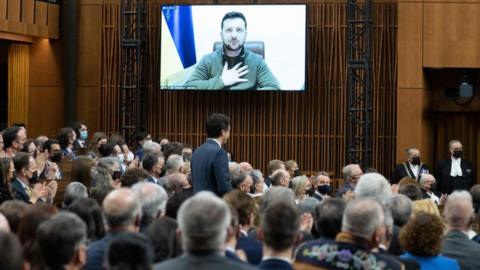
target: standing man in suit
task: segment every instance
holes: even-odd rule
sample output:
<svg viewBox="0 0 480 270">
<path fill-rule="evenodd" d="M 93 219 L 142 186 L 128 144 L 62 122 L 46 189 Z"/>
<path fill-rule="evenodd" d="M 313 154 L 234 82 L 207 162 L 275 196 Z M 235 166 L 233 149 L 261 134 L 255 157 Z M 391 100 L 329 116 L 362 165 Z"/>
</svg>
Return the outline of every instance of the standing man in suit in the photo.
<svg viewBox="0 0 480 270">
<path fill-rule="evenodd" d="M 191 165 L 191 169 L 194 193 L 205 190 L 214 192 L 216 195 L 221 196 L 233 189 L 229 180 L 228 159 L 226 150 L 222 149 L 222 145 L 226 143 L 230 135 L 230 121 L 229 117 L 223 114 L 213 114 L 208 117 L 206 124 L 206 128 L 207 138 L 206 142 L 195 150 L 192 156 Z"/>
<path fill-rule="evenodd" d="M 420 180 L 422 174 L 430 173 L 427 166 L 421 162 L 420 150 L 414 147 L 409 147 L 411 148 L 406 149 L 407 161 L 400 164 L 396 166 L 392 174 L 391 181 L 392 185 L 398 183 L 402 178 L 407 177 L 414 179 L 418 181 Z"/>
<path fill-rule="evenodd" d="M 449 231 L 444 239 L 441 253 L 445 256 L 455 259 L 463 270 L 476 269 L 480 269 L 480 260 L 478 260 L 478 256 L 480 249 L 480 244 L 477 243 L 469 239 L 468 234 L 473 217 L 473 210 L 472 197 L 468 191 L 456 191 L 451 194 L 448 199 L 445 206 L 444 213 L 448 226 Z"/>
<path fill-rule="evenodd" d="M 438 181 L 437 190 L 444 194 L 449 194 L 455 190 L 468 190 L 472 187 L 476 180 L 473 165 L 469 161 L 462 159 L 463 153 L 463 146 L 459 140 L 453 140 L 449 142 L 449 151 L 451 154 L 451 158 L 440 161 L 437 165 L 435 172 L 435 177 Z"/>
</svg>

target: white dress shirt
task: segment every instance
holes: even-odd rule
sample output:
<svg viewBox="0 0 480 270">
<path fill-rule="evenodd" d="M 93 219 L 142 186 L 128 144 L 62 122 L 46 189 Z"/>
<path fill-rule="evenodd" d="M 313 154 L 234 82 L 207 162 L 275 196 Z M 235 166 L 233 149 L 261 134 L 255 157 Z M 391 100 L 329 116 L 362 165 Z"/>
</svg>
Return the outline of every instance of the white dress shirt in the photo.
<svg viewBox="0 0 480 270">
<path fill-rule="evenodd" d="M 456 159 L 452 157 L 451 169 L 450 176 L 455 177 L 459 176 L 463 176 L 463 173 L 461 167 L 461 158 Z"/>
<path fill-rule="evenodd" d="M 413 164 L 409 162 L 409 165 L 412 172 L 416 180 L 418 178 L 419 172 L 419 165 L 413 165 Z"/>
</svg>

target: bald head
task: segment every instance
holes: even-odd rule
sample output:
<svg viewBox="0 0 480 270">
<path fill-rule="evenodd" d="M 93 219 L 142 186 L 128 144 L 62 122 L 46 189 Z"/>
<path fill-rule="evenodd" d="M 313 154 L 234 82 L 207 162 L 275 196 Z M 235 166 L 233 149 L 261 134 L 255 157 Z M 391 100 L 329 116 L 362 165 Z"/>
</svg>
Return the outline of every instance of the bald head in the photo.
<svg viewBox="0 0 480 270">
<path fill-rule="evenodd" d="M 137 220 L 140 216 L 141 210 L 139 201 L 135 195 L 130 189 L 124 188 L 120 188 L 109 193 L 105 199 L 103 203 L 103 209 L 107 223 L 110 229 L 117 229 L 122 230 L 135 225 Z"/>
<path fill-rule="evenodd" d="M 248 173 L 252 171 L 253 169 L 252 165 L 250 163 L 246 162 L 243 162 L 239 163 L 240 172 L 241 171 L 245 173 Z"/>
<path fill-rule="evenodd" d="M 290 178 L 290 174 L 285 170 L 281 169 L 276 171 L 272 174 L 272 179 L 271 181 L 273 186 L 282 186 L 287 187 L 289 186 Z"/>
<path fill-rule="evenodd" d="M 455 229 L 459 229 L 464 231 L 468 231 L 472 219 L 473 213 L 473 207 L 472 198 L 469 192 L 465 191 L 456 191 L 449 195 L 447 202 L 445 206 L 444 212 L 446 220 L 450 228 Z"/>
</svg>

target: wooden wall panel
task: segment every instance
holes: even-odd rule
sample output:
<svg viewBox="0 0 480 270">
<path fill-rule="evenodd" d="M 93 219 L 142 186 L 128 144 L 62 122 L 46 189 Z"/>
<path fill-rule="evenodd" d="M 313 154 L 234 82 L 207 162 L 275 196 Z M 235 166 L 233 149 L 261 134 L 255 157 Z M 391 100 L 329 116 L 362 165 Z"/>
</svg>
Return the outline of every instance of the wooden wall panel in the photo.
<svg viewBox="0 0 480 270">
<path fill-rule="evenodd" d="M 77 49 L 77 65 L 82 68 L 77 68 L 77 84 L 80 86 L 100 86 L 101 62 L 101 50 L 102 44 L 101 40 L 102 34 L 102 5 L 78 5 L 78 18 L 79 24 L 77 27 L 78 31 L 77 38 L 78 42 Z"/>
<path fill-rule="evenodd" d="M 35 7 L 34 0 L 22 0 L 22 12 L 21 21 L 26 23 L 33 24 L 34 22 L 34 15 Z"/>
<path fill-rule="evenodd" d="M 480 68 L 480 36 L 478 27 L 480 24 L 480 1 L 475 3 L 425 3 L 424 23 L 424 33 L 423 56 L 424 67 L 463 67 Z"/>
<path fill-rule="evenodd" d="M 29 137 L 33 138 L 38 135 L 55 136 L 60 128 L 64 127 L 65 118 L 64 117 L 64 88 L 61 86 L 31 86 L 29 89 L 29 95 L 30 99 L 29 106 L 29 116 L 27 124 Z"/>
<path fill-rule="evenodd" d="M 148 60 L 149 74 L 146 107 L 148 113 L 147 126 L 152 135 L 157 138 L 167 137 L 172 141 L 182 141 L 197 146 L 205 140 L 204 129 L 204 121 L 211 112 L 224 112 L 232 118 L 232 136 L 227 148 L 234 156 L 237 161 L 249 160 L 255 167 L 265 170 L 269 160 L 276 158 L 284 160 L 296 159 L 304 171 L 322 170 L 333 171 L 338 177 L 345 162 L 346 94 L 346 57 L 345 52 L 346 34 L 345 2 L 317 2 L 308 4 L 308 23 L 307 36 L 308 64 L 307 68 L 309 89 L 304 93 L 250 92 L 175 92 L 159 90 L 159 46 L 160 4 L 166 1 L 150 1 L 148 6 L 149 32 Z M 397 3 L 374 3 L 373 61 L 374 65 L 374 165 L 383 173 L 389 175 L 395 159 L 397 46 L 396 35 Z M 112 29 L 111 25 L 118 25 L 118 2 L 111 1 L 103 4 L 102 29 L 102 83 L 100 121 L 100 128 L 109 132 L 118 131 L 118 104 L 119 84 L 117 60 L 119 53 L 118 29 Z"/>
<path fill-rule="evenodd" d="M 17 122 L 25 122 L 28 118 L 28 105 L 29 99 L 28 88 L 30 67 L 29 54 L 29 45 L 13 44 L 9 45 L 8 60 L 8 107 L 9 111 L 8 116 L 8 125 Z"/>
</svg>

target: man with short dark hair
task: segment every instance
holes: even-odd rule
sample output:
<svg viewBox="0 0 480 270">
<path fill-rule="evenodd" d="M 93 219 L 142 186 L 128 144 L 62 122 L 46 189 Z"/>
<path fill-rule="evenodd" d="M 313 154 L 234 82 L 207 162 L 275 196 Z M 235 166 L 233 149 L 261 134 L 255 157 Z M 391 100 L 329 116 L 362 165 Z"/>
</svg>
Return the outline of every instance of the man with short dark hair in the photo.
<svg viewBox="0 0 480 270">
<path fill-rule="evenodd" d="M 274 186 L 278 186 L 289 187 L 289 184 L 291 180 L 290 177 L 289 173 L 285 170 L 281 169 L 273 173 L 272 177 L 271 178 L 271 185 Z"/>
<path fill-rule="evenodd" d="M 147 182 L 153 183 L 165 187 L 166 183 L 164 182 L 160 182 L 161 175 L 163 166 L 165 161 L 163 155 L 159 154 L 148 153 L 150 154 L 146 154 L 143 156 L 142 165 L 143 169 L 144 169 L 148 172 L 150 176 L 147 178 Z"/>
<path fill-rule="evenodd" d="M 329 240 L 333 241 L 338 233 L 341 231 L 342 223 L 342 219 L 346 204 L 343 199 L 335 198 L 327 198 L 315 207 L 314 216 L 314 223 L 316 228 L 319 235 L 320 241 L 325 240 Z"/>
<path fill-rule="evenodd" d="M 130 187 L 136 184 L 137 183 L 144 182 L 148 179 L 149 175 L 148 172 L 143 169 L 139 168 L 129 168 L 120 178 L 122 188 L 123 187 Z"/>
<path fill-rule="evenodd" d="M 270 70 L 261 56 L 249 50 L 245 49 L 244 45 L 247 33 L 247 24 L 245 16 L 239 12 L 228 12 L 223 18 L 221 24 L 221 36 L 223 43 L 223 48 L 207 55 L 202 58 L 191 75 L 187 80 L 185 84 L 187 88 L 209 89 L 248 90 L 279 90 L 280 86 L 277 80 Z"/>
<path fill-rule="evenodd" d="M 85 265 L 86 251 L 86 236 L 87 228 L 84 222 L 79 217 L 72 213 L 66 212 L 60 212 L 49 219 L 41 223 L 38 229 L 37 236 L 38 243 L 42 256 L 44 262 L 49 269 L 59 269 L 80 270 Z"/>
<path fill-rule="evenodd" d="M 107 265 L 106 269 L 151 269 L 151 266 L 154 260 L 154 253 L 152 243 L 144 234 L 128 232 L 124 232 L 116 236 L 109 245 L 106 258 L 107 258 Z"/>
<path fill-rule="evenodd" d="M 87 139 L 88 141 L 88 130 L 86 125 L 84 121 L 75 121 L 72 126 L 73 129 L 76 134 L 76 139 L 74 143 L 74 149 L 76 149 L 87 148 L 88 146 Z"/>
<path fill-rule="evenodd" d="M 300 239 L 300 215 L 298 211 L 293 205 L 284 202 L 271 205 L 263 212 L 261 219 L 261 226 L 258 233 L 263 240 L 263 259 L 258 268 L 264 270 L 293 270 L 292 261 L 293 247 Z"/>
<path fill-rule="evenodd" d="M 274 159 L 269 162 L 267 168 L 267 174 L 268 174 L 265 178 L 265 183 L 269 188 L 270 186 L 273 173 L 280 169 L 285 170 L 285 164 L 284 162 L 280 160 Z"/>
<path fill-rule="evenodd" d="M 63 179 L 63 174 L 60 169 L 59 165 L 62 159 L 62 150 L 59 141 L 55 139 L 48 139 L 44 144 L 44 149 L 48 156 L 48 159 L 42 172 L 41 172 L 39 177 L 42 179 L 47 179 L 51 180 L 58 179 Z"/>
<path fill-rule="evenodd" d="M 207 141 L 195 150 L 192 157 L 191 166 L 191 170 L 193 182 L 194 193 L 205 190 L 211 191 L 220 196 L 232 190 L 232 187 L 229 180 L 228 159 L 226 151 L 222 147 L 228 140 L 230 136 L 230 118 L 223 114 L 213 114 L 208 117 L 206 124 Z"/>
<path fill-rule="evenodd" d="M 4 148 L 6 156 L 11 158 L 13 157 L 19 152 L 23 149 L 23 144 L 26 142 L 27 138 L 26 129 L 24 128 L 14 126 L 4 130 L 2 134 L 4 144 Z"/>
<path fill-rule="evenodd" d="M 138 232 L 141 218 L 141 206 L 138 199 L 131 189 L 121 188 L 113 191 L 108 194 L 103 202 L 103 210 L 108 231 L 107 235 L 101 239 L 90 244 L 87 253 L 87 263 L 85 266 L 85 270 L 103 270 L 104 256 L 105 252 L 109 244 L 118 232 Z"/>
<path fill-rule="evenodd" d="M 0 253 L 0 261 L 2 270 L 16 270 L 29 269 L 25 264 L 29 264 L 24 262 L 24 258 L 22 246 L 19 240 L 15 234 L 6 232 L 0 231 L 0 247 L 3 249 Z"/>
<path fill-rule="evenodd" d="M 233 189 L 237 189 L 242 191 L 246 193 L 249 193 L 251 190 L 252 185 L 253 187 L 253 180 L 251 176 L 247 174 L 241 172 L 241 173 L 236 174 L 231 177 L 231 181 Z"/>
</svg>

